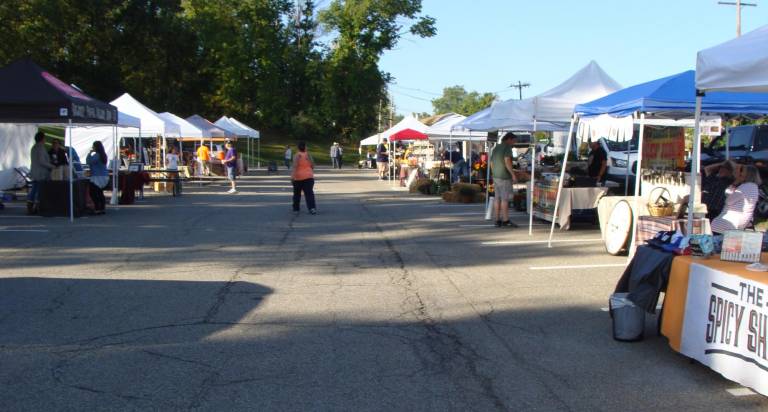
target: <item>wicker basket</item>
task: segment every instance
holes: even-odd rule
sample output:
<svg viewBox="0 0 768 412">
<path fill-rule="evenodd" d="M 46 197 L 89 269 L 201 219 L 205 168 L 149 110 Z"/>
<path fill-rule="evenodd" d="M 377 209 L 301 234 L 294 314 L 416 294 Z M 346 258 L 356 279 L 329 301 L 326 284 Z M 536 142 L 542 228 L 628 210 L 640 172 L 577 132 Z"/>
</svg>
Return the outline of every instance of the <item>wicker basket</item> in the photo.
<svg viewBox="0 0 768 412">
<path fill-rule="evenodd" d="M 665 187 L 655 187 L 649 195 L 649 199 L 655 199 L 646 204 L 650 215 L 654 217 L 661 217 L 674 215 L 674 205 L 668 199 L 664 197 L 665 192 L 671 198 L 671 194 Z M 654 195 L 658 190 L 658 195 L 654 197 Z"/>
</svg>

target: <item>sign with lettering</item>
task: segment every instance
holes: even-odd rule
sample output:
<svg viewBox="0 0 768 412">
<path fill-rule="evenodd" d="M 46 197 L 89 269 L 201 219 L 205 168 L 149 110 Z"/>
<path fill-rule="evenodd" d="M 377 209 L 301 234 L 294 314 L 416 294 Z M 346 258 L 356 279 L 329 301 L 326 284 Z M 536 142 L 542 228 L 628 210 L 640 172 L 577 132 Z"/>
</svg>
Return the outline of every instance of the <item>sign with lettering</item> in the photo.
<svg viewBox="0 0 768 412">
<path fill-rule="evenodd" d="M 681 168 L 685 166 L 685 139 L 684 128 L 680 127 L 668 127 L 659 129 L 651 128 L 646 128 L 643 141 L 643 151 L 642 168 L 647 169 L 658 169 L 673 170 Z"/>
<path fill-rule="evenodd" d="M 751 388 L 764 395 L 768 395 L 768 284 L 758 282 L 716 270 L 696 263 L 690 265 L 690 271 L 681 344 L 681 353 L 699 361 L 729 379 Z"/>
</svg>

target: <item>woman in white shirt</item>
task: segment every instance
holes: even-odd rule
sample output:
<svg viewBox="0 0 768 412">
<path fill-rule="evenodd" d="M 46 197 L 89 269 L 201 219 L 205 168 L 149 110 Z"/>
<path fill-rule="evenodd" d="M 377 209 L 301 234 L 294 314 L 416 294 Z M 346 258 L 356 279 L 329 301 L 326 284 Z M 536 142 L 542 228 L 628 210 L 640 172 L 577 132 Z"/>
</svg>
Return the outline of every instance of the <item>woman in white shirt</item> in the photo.
<svg viewBox="0 0 768 412">
<path fill-rule="evenodd" d="M 169 153 L 166 154 L 166 169 L 170 171 L 178 171 L 179 156 L 176 152 L 176 148 L 172 146 Z"/>
<path fill-rule="evenodd" d="M 741 230 L 748 226 L 752 221 L 755 208 L 759 198 L 759 186 L 761 181 L 758 169 L 752 165 L 744 165 L 736 168 L 734 175 L 735 179 L 734 183 L 726 189 L 726 198 L 724 207 L 720 215 L 713 219 L 711 223 L 711 228 L 714 233 L 723 233 L 728 230 Z"/>
</svg>

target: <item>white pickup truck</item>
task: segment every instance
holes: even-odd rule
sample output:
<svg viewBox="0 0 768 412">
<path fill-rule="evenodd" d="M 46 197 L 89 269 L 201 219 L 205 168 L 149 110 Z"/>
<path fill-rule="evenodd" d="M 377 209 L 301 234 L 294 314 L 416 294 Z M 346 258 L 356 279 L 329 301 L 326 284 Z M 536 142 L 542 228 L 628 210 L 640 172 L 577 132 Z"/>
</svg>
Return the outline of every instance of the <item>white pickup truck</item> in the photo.
<svg viewBox="0 0 768 412">
<path fill-rule="evenodd" d="M 638 141 L 636 137 L 629 141 L 619 142 L 610 140 L 603 138 L 599 139 L 600 144 L 607 155 L 607 180 L 615 182 L 623 187 L 628 176 L 630 185 L 634 183 L 637 158 L 637 147 Z M 631 167 L 630 171 L 627 167 Z"/>
</svg>

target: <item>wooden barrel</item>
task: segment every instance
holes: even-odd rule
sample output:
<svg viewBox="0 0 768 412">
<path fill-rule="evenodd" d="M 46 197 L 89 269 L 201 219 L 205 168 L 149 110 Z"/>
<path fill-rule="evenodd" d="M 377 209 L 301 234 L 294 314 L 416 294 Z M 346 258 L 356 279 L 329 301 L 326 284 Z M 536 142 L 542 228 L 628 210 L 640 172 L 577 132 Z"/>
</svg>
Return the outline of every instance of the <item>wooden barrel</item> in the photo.
<svg viewBox="0 0 768 412">
<path fill-rule="evenodd" d="M 621 200 L 615 204 L 610 214 L 604 230 L 603 239 L 605 248 L 608 253 L 612 255 L 618 255 L 627 251 L 628 245 L 632 230 L 632 224 L 633 220 L 632 209 L 629 203 L 625 200 Z"/>
</svg>

